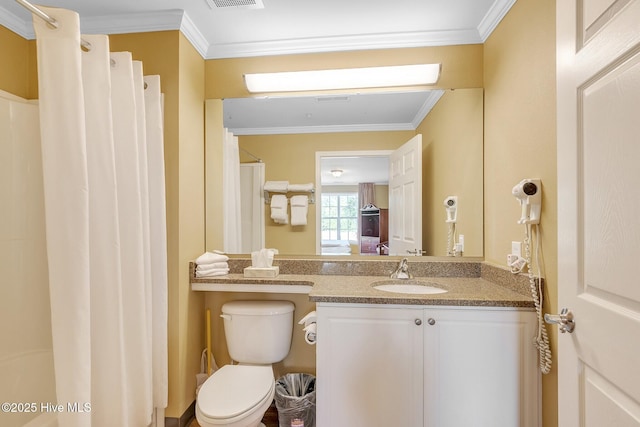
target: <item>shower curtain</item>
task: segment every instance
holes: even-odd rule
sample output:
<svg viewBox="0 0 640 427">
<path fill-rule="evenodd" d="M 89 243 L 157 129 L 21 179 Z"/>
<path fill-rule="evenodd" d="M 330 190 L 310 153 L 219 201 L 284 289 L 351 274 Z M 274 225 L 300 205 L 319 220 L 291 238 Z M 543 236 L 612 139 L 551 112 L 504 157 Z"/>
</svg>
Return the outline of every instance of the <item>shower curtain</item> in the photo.
<svg viewBox="0 0 640 427">
<path fill-rule="evenodd" d="M 59 426 L 149 426 L 155 409 L 167 406 L 167 288 L 166 231 L 161 96 L 158 76 L 142 77 L 142 63 L 132 60 L 130 52 L 109 53 L 108 37 L 80 35 L 78 14 L 72 11 L 42 7 L 44 11 L 57 20 L 60 28 L 52 29 L 38 17 L 34 17 L 37 42 L 39 95 L 53 345 L 57 400 L 66 409 L 58 414 Z M 90 50 L 80 49 L 81 38 L 90 44 Z"/>
<path fill-rule="evenodd" d="M 223 144 L 223 195 L 224 205 L 223 207 L 224 251 L 228 253 L 241 253 L 242 246 L 241 213 L 241 196 L 240 167 L 238 138 L 232 133 L 225 129 L 225 136 Z"/>
</svg>

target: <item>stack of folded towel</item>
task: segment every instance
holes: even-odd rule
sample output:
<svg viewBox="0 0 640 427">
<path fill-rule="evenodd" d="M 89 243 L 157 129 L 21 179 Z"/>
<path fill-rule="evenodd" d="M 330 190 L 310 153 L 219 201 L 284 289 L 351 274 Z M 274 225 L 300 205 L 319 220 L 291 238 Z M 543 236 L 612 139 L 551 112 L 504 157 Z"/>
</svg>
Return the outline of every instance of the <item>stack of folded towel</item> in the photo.
<svg viewBox="0 0 640 427">
<path fill-rule="evenodd" d="M 228 256 L 223 254 L 207 252 L 204 253 L 195 260 L 196 266 L 196 270 L 195 274 L 197 278 L 211 277 L 225 275 L 229 273 Z"/>
<path fill-rule="evenodd" d="M 297 195 L 291 197 L 291 226 L 305 225 L 307 224 L 308 198 L 306 195 Z"/>
<path fill-rule="evenodd" d="M 266 181 L 263 187 L 265 191 L 280 193 L 285 193 L 290 190 L 289 189 L 289 182 L 287 181 Z"/>
<path fill-rule="evenodd" d="M 288 200 L 285 195 L 277 194 L 271 197 L 271 205 L 270 203 L 271 211 L 271 217 L 276 223 L 281 224 L 288 224 L 289 220 L 288 213 L 287 214 Z"/>
<path fill-rule="evenodd" d="M 287 190 L 287 191 L 292 192 L 311 192 L 314 188 L 314 184 L 312 183 L 307 183 L 305 184 L 289 184 Z"/>
</svg>

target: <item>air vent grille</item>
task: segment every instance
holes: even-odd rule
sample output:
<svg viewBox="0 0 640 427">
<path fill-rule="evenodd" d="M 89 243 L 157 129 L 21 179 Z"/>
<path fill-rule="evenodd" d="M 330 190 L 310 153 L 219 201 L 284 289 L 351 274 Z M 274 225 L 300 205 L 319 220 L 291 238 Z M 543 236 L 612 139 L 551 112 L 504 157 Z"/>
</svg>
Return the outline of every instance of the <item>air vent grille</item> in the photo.
<svg viewBox="0 0 640 427">
<path fill-rule="evenodd" d="M 350 100 L 350 96 L 324 96 L 322 97 L 316 97 L 316 101 L 319 102 L 346 102 Z"/>
<path fill-rule="evenodd" d="M 260 9 L 264 8 L 263 0 L 206 0 L 206 1 L 210 8 L 214 9 L 217 8 L 232 8 L 255 9 Z"/>
</svg>

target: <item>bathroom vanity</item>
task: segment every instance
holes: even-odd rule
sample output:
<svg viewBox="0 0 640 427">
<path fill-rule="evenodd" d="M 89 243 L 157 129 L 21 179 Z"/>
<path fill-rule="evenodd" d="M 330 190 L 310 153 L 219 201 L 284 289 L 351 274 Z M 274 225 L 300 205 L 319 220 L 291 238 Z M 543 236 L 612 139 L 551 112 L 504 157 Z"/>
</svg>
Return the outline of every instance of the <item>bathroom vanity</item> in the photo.
<svg viewBox="0 0 640 427">
<path fill-rule="evenodd" d="M 273 279 L 249 279 L 236 274 L 208 280 L 192 279 L 192 289 L 231 292 L 252 292 L 307 293 L 316 306 L 317 318 L 316 366 L 317 386 L 316 420 L 319 427 L 363 426 L 456 427 L 537 427 L 540 423 L 540 375 L 534 339 L 537 332 L 537 320 L 526 277 L 516 277 L 505 271 L 476 262 L 458 261 L 409 263 L 415 278 L 401 283 L 440 288 L 447 292 L 427 294 L 410 294 L 381 290 L 398 282 L 388 276 L 397 266 L 397 259 L 387 261 L 300 261 L 280 260 L 280 272 L 286 272 Z M 240 272 L 247 261 L 239 261 L 231 269 Z"/>
<path fill-rule="evenodd" d="M 537 353 L 533 341 L 536 329 L 536 316 L 532 310 L 493 307 L 432 306 L 317 303 L 317 426 L 414 426 L 445 427 L 450 426 L 533 427 L 539 425 L 539 373 L 537 369 Z"/>
</svg>

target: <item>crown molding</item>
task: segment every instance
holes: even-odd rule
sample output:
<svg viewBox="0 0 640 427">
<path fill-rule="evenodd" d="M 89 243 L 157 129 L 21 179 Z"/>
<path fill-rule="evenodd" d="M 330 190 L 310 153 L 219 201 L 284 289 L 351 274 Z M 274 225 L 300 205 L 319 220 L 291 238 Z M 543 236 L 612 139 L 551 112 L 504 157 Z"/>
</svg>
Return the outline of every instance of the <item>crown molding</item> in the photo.
<svg viewBox="0 0 640 427">
<path fill-rule="evenodd" d="M 176 9 L 159 12 L 141 13 L 131 13 L 124 15 L 107 15 L 96 17 L 80 17 L 80 25 L 82 33 L 87 34 L 121 34 L 173 30 L 181 30 L 183 19 L 184 11 Z M 8 28 L 24 38 L 30 40 L 35 39 L 35 34 L 31 20 L 23 20 L 0 6 L 0 24 Z"/>
<path fill-rule="evenodd" d="M 35 39 L 35 34 L 31 20 L 24 20 L 20 18 L 3 7 L 0 6 L 0 25 L 5 27 L 17 34 L 26 39 Z"/>
<path fill-rule="evenodd" d="M 477 29 L 468 29 L 464 30 L 391 33 L 349 36 L 322 37 L 268 41 L 262 41 L 246 43 L 210 44 L 207 52 L 206 59 L 218 59 L 293 54 L 358 50 L 436 46 L 483 43 Z"/>
<path fill-rule="evenodd" d="M 248 135 L 263 135 L 286 134 L 328 133 L 355 132 L 388 131 L 400 131 L 415 130 L 413 123 L 376 123 L 374 124 L 340 125 L 314 126 L 271 127 L 255 128 L 229 128 L 230 132 L 237 136 Z"/>
<path fill-rule="evenodd" d="M 209 48 L 209 44 L 198 28 L 193 22 L 186 11 L 183 16 L 181 21 L 180 30 L 202 57 L 206 59 L 206 54 Z"/>
<path fill-rule="evenodd" d="M 417 111 L 416 115 L 412 121 L 413 129 L 416 129 L 439 100 L 444 94 L 444 90 L 431 90 L 428 96 L 421 108 Z"/>
<path fill-rule="evenodd" d="M 476 29 L 466 29 L 460 30 L 388 33 L 348 36 L 321 37 L 222 44 L 209 43 L 185 11 L 177 9 L 147 13 L 131 13 L 124 15 L 109 15 L 81 18 L 81 28 L 83 33 L 108 34 L 121 34 L 173 30 L 180 30 L 204 59 L 219 59 L 306 53 L 420 47 L 484 43 L 489 36 L 517 0 L 496 0 Z M 34 39 L 35 35 L 31 20 L 20 18 L 3 7 L 0 7 L 0 24 L 26 39 Z"/>
<path fill-rule="evenodd" d="M 517 0 L 496 0 L 492 6 L 478 26 L 478 31 L 482 43 L 484 43 Z"/>
<path fill-rule="evenodd" d="M 184 11 L 177 9 L 158 12 L 130 13 L 123 15 L 106 15 L 102 16 L 81 18 L 81 29 L 83 33 L 114 34 L 142 33 L 156 31 L 179 30 L 183 19 Z"/>
</svg>

